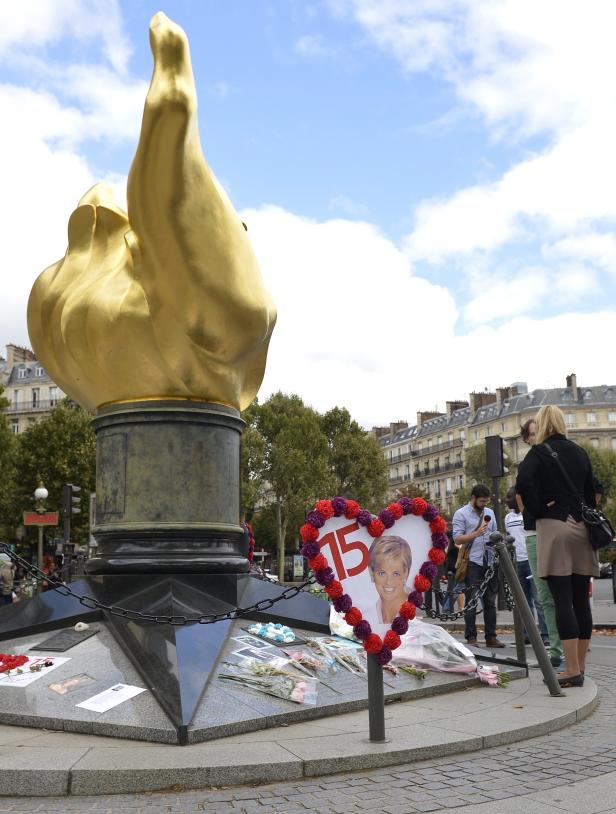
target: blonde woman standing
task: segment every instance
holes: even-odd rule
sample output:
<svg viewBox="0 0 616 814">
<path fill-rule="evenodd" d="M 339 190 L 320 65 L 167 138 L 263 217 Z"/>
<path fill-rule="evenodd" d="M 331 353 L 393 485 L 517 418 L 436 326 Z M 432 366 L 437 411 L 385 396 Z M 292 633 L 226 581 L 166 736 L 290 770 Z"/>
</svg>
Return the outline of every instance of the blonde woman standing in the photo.
<svg viewBox="0 0 616 814">
<path fill-rule="evenodd" d="M 537 572 L 539 577 L 546 580 L 554 601 L 557 625 L 564 652 L 566 665 L 565 671 L 557 675 L 562 687 L 583 686 L 586 656 L 592 632 L 592 617 L 588 593 L 590 577 L 599 575 L 597 555 L 588 540 L 588 533 L 581 516 L 580 495 L 589 506 L 595 506 L 594 478 L 589 458 L 585 450 L 566 438 L 564 415 L 558 407 L 549 405 L 541 408 L 536 415 L 536 443 L 529 451 L 519 467 L 516 489 L 528 511 L 536 520 L 537 544 Z M 551 453 L 555 452 L 578 493 L 573 493 Z"/>
</svg>

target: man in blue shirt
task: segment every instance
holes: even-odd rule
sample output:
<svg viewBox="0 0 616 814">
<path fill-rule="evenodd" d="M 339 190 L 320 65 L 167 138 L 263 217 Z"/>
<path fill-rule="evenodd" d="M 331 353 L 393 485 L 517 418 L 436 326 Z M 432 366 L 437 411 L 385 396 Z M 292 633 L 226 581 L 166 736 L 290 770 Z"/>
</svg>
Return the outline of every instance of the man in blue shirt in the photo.
<svg viewBox="0 0 616 814">
<path fill-rule="evenodd" d="M 485 508 L 490 501 L 490 489 L 482 484 L 475 484 L 472 490 L 470 502 L 456 511 L 452 523 L 454 542 L 470 548 L 465 593 L 467 606 L 472 600 L 483 580 L 487 569 L 494 562 L 494 549 L 487 546 L 491 533 L 497 531 L 497 525 L 493 514 Z M 489 581 L 482 599 L 484 611 L 486 646 L 490 648 L 500 648 L 506 646 L 496 637 L 496 599 L 498 592 L 498 580 L 496 572 Z M 470 646 L 477 646 L 476 609 L 465 612 L 465 638 Z"/>
</svg>

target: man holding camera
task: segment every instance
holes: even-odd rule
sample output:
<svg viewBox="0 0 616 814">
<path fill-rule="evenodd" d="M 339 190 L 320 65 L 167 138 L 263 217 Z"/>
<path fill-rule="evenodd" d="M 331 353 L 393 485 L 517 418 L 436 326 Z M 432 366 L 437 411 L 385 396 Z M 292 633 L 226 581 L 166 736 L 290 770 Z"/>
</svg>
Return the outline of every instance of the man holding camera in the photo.
<svg viewBox="0 0 616 814">
<path fill-rule="evenodd" d="M 490 489 L 483 484 L 475 484 L 472 489 L 470 502 L 456 511 L 452 523 L 454 541 L 468 550 L 468 563 L 466 577 L 466 608 L 476 595 L 489 567 L 494 564 L 494 549 L 488 545 L 491 534 L 498 530 L 493 513 L 486 509 L 490 499 Z M 496 637 L 498 580 L 496 570 L 488 583 L 481 600 L 483 605 L 484 613 L 486 647 L 491 648 L 501 648 L 506 646 Z M 476 609 L 465 611 L 465 637 L 469 645 L 477 648 Z"/>
</svg>

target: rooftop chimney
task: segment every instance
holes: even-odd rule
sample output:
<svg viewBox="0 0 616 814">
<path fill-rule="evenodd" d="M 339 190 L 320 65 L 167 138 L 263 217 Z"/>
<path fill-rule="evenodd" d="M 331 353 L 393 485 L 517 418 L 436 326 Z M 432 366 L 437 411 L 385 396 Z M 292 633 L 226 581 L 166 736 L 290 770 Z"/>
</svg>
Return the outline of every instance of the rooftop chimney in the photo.
<svg viewBox="0 0 616 814">
<path fill-rule="evenodd" d="M 36 356 L 30 349 L 12 344 L 8 344 L 6 347 L 7 355 L 7 366 L 9 369 L 15 364 L 32 361 L 36 361 Z"/>
<path fill-rule="evenodd" d="M 460 409 L 462 409 L 469 406 L 467 401 L 459 400 L 454 401 L 446 401 L 446 414 L 448 419 L 450 419 L 453 413 Z"/>
<path fill-rule="evenodd" d="M 417 411 L 417 429 L 419 430 L 423 423 L 423 422 L 440 416 L 444 414 L 437 411 Z"/>
<path fill-rule="evenodd" d="M 566 377 L 566 383 L 568 388 L 571 388 L 572 392 L 572 397 L 573 401 L 578 401 L 579 397 L 579 390 L 577 385 L 577 381 L 576 374 L 572 373 Z"/>
<path fill-rule="evenodd" d="M 497 399 L 496 397 L 496 393 L 492 392 L 481 392 L 477 393 L 470 393 L 469 396 L 471 418 L 479 408 L 495 403 Z"/>
</svg>

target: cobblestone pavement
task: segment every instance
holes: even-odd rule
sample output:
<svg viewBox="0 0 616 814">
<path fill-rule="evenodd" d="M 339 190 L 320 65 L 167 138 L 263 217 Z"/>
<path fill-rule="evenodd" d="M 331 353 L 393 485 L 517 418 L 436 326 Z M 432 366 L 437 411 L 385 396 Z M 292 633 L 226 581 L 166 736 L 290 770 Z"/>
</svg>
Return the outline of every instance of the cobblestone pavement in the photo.
<svg viewBox="0 0 616 814">
<path fill-rule="evenodd" d="M 367 811 L 391 814 L 438 811 L 469 806 L 469 814 L 475 805 L 564 786 L 614 771 L 616 756 L 616 671 L 610 666 L 589 666 L 588 672 L 601 688 L 599 707 L 584 721 L 564 730 L 511 745 L 379 770 L 363 771 L 358 775 L 348 773 L 328 777 L 253 787 L 236 787 L 184 792 L 173 791 L 99 797 L 17 798 L 0 797 L 0 812 L 73 812 L 93 814 L 245 814 L 305 814 L 312 811 L 321 814 L 354 814 Z M 499 810 L 495 801 L 494 812 Z"/>
</svg>

